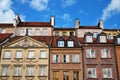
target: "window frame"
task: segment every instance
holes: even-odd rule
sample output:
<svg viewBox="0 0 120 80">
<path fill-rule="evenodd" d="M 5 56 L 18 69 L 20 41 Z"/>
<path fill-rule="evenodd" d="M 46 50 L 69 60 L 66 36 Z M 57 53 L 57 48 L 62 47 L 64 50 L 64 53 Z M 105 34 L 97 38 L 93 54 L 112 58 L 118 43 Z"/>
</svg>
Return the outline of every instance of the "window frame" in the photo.
<svg viewBox="0 0 120 80">
<path fill-rule="evenodd" d="M 23 36 L 26 34 L 26 29 L 24 28 L 20 28 L 20 35 Z"/>
<path fill-rule="evenodd" d="M 32 28 L 28 28 L 28 35 L 31 36 L 33 35 L 32 30 Z"/>
<path fill-rule="evenodd" d="M 63 80 L 69 80 L 69 71 L 63 71 Z"/>
<path fill-rule="evenodd" d="M 86 57 L 89 58 L 96 58 L 95 54 L 95 50 L 94 49 L 87 49 L 86 52 Z M 92 51 L 93 50 L 93 53 Z"/>
<path fill-rule="evenodd" d="M 101 35 L 100 38 L 100 42 L 102 43 L 106 43 L 107 42 L 106 37 L 106 36 Z"/>
<path fill-rule="evenodd" d="M 47 76 L 46 69 L 47 66 L 45 65 L 40 65 L 39 68 L 39 76 Z"/>
<path fill-rule="evenodd" d="M 101 52 L 101 58 L 111 58 L 110 51 L 109 49 L 102 49 Z"/>
<path fill-rule="evenodd" d="M 42 59 L 47 58 L 47 51 L 43 50 L 41 51 L 40 52 L 40 58 Z M 44 58 L 42 55 L 44 52 Z"/>
<path fill-rule="evenodd" d="M 86 42 L 88 43 L 92 43 L 93 41 L 93 37 L 89 35 L 86 35 Z"/>
<path fill-rule="evenodd" d="M 53 71 L 53 80 L 59 80 L 59 71 Z"/>
<path fill-rule="evenodd" d="M 74 41 L 70 40 L 68 40 L 67 43 L 67 47 L 74 47 Z"/>
<path fill-rule="evenodd" d="M 26 71 L 26 76 L 35 76 L 35 71 L 34 66 L 27 66 Z"/>
<path fill-rule="evenodd" d="M 31 59 L 35 59 L 35 51 L 30 50 L 29 52 L 28 50 L 28 57 L 26 58 Z M 32 54 L 32 56 L 29 55 Z M 31 52 L 33 53 L 30 53 Z"/>
<path fill-rule="evenodd" d="M 43 36 L 47 36 L 48 32 L 48 30 L 47 29 L 43 29 Z"/>
<path fill-rule="evenodd" d="M 80 62 L 79 59 L 79 54 L 74 54 L 73 53 L 72 58 L 73 63 L 79 63 Z M 75 57 L 76 55 L 77 57 L 78 58 Z"/>
<path fill-rule="evenodd" d="M 40 36 L 40 29 L 36 28 L 35 30 L 35 34 L 36 36 Z"/>
<path fill-rule="evenodd" d="M 103 78 L 112 78 L 112 69 L 110 68 L 104 68 L 102 69 L 103 73 Z M 107 73 L 107 74 L 106 75 L 106 73 Z M 110 76 L 109 77 L 109 75 L 110 75 Z"/>
<path fill-rule="evenodd" d="M 14 76 L 22 76 L 22 67 L 20 66 L 14 66 Z M 16 70 L 17 70 L 17 71 L 16 72 Z"/>
<path fill-rule="evenodd" d="M 96 68 L 89 68 L 87 69 L 88 78 L 97 78 Z M 95 72 L 93 72 L 93 69 Z M 89 72 L 89 71 L 91 71 Z M 91 73 L 90 73 L 91 72 Z"/>
<path fill-rule="evenodd" d="M 10 59 L 11 57 L 11 51 L 5 51 L 3 57 L 3 59 Z M 9 52 L 9 57 L 7 57 L 7 56 Z"/>
<path fill-rule="evenodd" d="M 120 37 L 117 38 L 117 43 L 120 44 Z"/>
<path fill-rule="evenodd" d="M 21 51 L 16 51 L 16 57 L 14 58 L 18 59 L 22 59 L 23 57 L 23 52 Z M 20 54 L 20 56 L 17 55 Z M 19 52 L 21 53 L 18 53 Z"/>
<path fill-rule="evenodd" d="M 70 61 L 70 55 L 66 54 L 64 54 L 63 57 L 63 62 L 65 63 L 69 63 Z"/>
<path fill-rule="evenodd" d="M 64 47 L 65 45 L 65 44 L 64 40 L 58 40 L 58 44 L 57 42 L 58 47 Z"/>
<path fill-rule="evenodd" d="M 1 75 L 4 76 L 9 76 L 9 66 L 2 66 L 2 71 Z"/>
<path fill-rule="evenodd" d="M 59 61 L 59 55 L 57 54 L 53 54 L 53 58 L 52 56 L 53 60 L 52 59 L 53 63 L 58 63 Z"/>
</svg>

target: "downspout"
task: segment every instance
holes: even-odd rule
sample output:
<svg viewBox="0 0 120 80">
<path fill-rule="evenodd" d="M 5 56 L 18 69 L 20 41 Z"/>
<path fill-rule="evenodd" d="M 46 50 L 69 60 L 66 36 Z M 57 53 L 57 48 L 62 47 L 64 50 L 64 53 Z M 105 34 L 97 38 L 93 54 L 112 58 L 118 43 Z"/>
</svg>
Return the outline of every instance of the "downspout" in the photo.
<svg viewBox="0 0 120 80">
<path fill-rule="evenodd" d="M 84 50 L 82 46 L 82 59 L 83 71 L 83 80 L 84 80 Z"/>
</svg>

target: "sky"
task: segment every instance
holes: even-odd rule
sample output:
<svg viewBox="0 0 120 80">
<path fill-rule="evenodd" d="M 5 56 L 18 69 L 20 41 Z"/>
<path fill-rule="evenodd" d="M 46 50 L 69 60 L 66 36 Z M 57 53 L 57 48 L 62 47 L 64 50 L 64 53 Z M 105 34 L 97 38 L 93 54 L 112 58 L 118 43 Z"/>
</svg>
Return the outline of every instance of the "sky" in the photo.
<svg viewBox="0 0 120 80">
<path fill-rule="evenodd" d="M 53 16 L 55 17 L 55 27 L 58 28 L 72 28 L 74 27 L 75 19 L 79 19 L 80 21 L 80 26 L 95 26 L 97 25 L 99 20 L 103 20 L 104 22 L 104 28 L 107 29 L 120 29 L 120 0 L 0 0 L 0 23 L 13 23 L 13 20 L 16 14 L 20 14 L 19 15 L 22 21 L 29 22 L 48 22 L 50 21 L 50 17 Z"/>
</svg>

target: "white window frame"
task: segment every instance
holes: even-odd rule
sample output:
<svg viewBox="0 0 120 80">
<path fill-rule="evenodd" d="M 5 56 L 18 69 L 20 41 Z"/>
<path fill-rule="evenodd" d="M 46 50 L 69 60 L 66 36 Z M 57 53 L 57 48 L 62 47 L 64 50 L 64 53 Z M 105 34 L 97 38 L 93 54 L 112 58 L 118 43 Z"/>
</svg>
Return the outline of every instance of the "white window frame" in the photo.
<svg viewBox="0 0 120 80">
<path fill-rule="evenodd" d="M 74 47 L 74 41 L 67 41 L 67 46 L 70 47 Z"/>
<path fill-rule="evenodd" d="M 28 57 L 29 59 L 32 58 L 30 59 L 35 58 L 35 52 L 33 51 L 28 51 Z"/>
<path fill-rule="evenodd" d="M 64 47 L 64 41 L 58 41 L 58 47 Z"/>
<path fill-rule="evenodd" d="M 96 78 L 97 77 L 96 74 L 96 68 L 89 68 L 87 69 L 88 73 L 88 78 Z"/>
<path fill-rule="evenodd" d="M 59 32 L 55 32 L 55 36 L 59 36 Z"/>
<path fill-rule="evenodd" d="M 22 53 L 23 55 L 22 51 L 16 51 L 16 58 L 22 58 Z"/>
<path fill-rule="evenodd" d="M 110 58 L 110 50 L 107 49 L 103 49 L 101 50 L 102 54 L 102 58 Z"/>
<path fill-rule="evenodd" d="M 91 42 L 89 43 L 93 42 L 93 37 L 92 36 L 88 36 L 87 34 L 86 38 L 86 42 Z"/>
<path fill-rule="evenodd" d="M 69 55 L 68 54 L 64 54 L 63 57 L 63 61 L 64 63 L 68 63 L 69 61 Z"/>
<path fill-rule="evenodd" d="M 112 72 L 111 68 L 104 68 L 102 69 L 103 73 L 103 78 L 112 78 Z"/>
<path fill-rule="evenodd" d="M 72 58 L 74 63 L 78 63 L 79 61 L 79 54 L 73 54 L 73 57 Z"/>
<path fill-rule="evenodd" d="M 6 33 L 6 28 L 1 28 L 1 33 Z"/>
<path fill-rule="evenodd" d="M 59 56 L 56 54 L 54 54 L 53 57 L 53 63 L 55 63 L 59 62 Z"/>
<path fill-rule="evenodd" d="M 27 70 L 26 75 L 29 76 L 34 76 L 34 66 L 27 66 Z"/>
<path fill-rule="evenodd" d="M 2 66 L 2 74 L 0 75 L 5 76 L 9 76 L 9 66 Z"/>
<path fill-rule="evenodd" d="M 40 29 L 36 28 L 35 30 L 35 34 L 36 36 L 40 36 Z"/>
<path fill-rule="evenodd" d="M 41 66 L 43 65 L 39 66 L 39 75 L 42 76 L 46 76 L 46 66 Z"/>
<path fill-rule="evenodd" d="M 20 28 L 20 35 L 23 36 L 26 34 L 26 29 L 22 28 Z"/>
<path fill-rule="evenodd" d="M 31 36 L 33 35 L 32 30 L 32 28 L 28 28 L 28 35 Z"/>
<path fill-rule="evenodd" d="M 98 34 L 98 32 L 94 32 L 93 34 L 93 38 L 97 38 Z"/>
<path fill-rule="evenodd" d="M 6 59 L 9 58 L 7 59 L 11 58 L 11 52 L 9 51 L 5 51 L 4 54 L 4 58 Z"/>
<path fill-rule="evenodd" d="M 14 66 L 14 76 L 21 76 L 21 70 L 22 72 L 21 66 Z"/>
<path fill-rule="evenodd" d="M 62 36 L 67 36 L 67 33 L 66 32 L 62 32 Z"/>
<path fill-rule="evenodd" d="M 120 44 L 120 38 L 117 38 L 117 43 Z"/>
<path fill-rule="evenodd" d="M 93 49 L 88 49 L 87 51 L 86 49 L 86 54 L 87 58 L 95 58 L 95 50 Z"/>
<path fill-rule="evenodd" d="M 45 51 L 40 51 L 40 58 L 47 58 L 47 52 Z"/>
<path fill-rule="evenodd" d="M 47 36 L 48 32 L 47 29 L 43 29 L 43 36 Z"/>
<path fill-rule="evenodd" d="M 112 39 L 112 34 L 107 34 L 107 39 Z"/>
<path fill-rule="evenodd" d="M 106 41 L 106 36 L 100 36 L 100 41 L 101 43 L 105 43 Z"/>
</svg>

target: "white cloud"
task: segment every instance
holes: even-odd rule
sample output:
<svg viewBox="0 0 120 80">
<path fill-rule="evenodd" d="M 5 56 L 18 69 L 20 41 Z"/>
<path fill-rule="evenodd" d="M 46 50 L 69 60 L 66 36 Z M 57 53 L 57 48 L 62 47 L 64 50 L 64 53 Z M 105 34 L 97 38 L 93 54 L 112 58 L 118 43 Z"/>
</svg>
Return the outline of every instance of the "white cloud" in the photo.
<svg viewBox="0 0 120 80">
<path fill-rule="evenodd" d="M 120 13 L 120 0 L 111 0 L 111 1 L 108 5 L 103 11 L 103 13 L 101 19 L 105 20 L 104 21 L 116 14 L 119 13 Z"/>
<path fill-rule="evenodd" d="M 63 20 L 68 21 L 72 21 L 71 17 L 72 16 L 67 13 L 65 13 L 62 18 Z"/>
<path fill-rule="evenodd" d="M 14 16 L 15 18 L 15 13 L 14 12 L 11 8 L 12 2 L 11 0 L 0 0 L 0 23 L 12 23 L 13 21 Z M 20 16 L 22 21 L 25 21 L 25 16 L 22 15 Z"/>
<path fill-rule="evenodd" d="M 33 0 L 30 2 L 30 6 L 34 9 L 40 11 L 47 10 L 48 8 L 48 4 L 49 0 Z"/>
<path fill-rule="evenodd" d="M 76 2 L 76 0 L 62 0 L 62 7 L 65 7 L 74 5 Z"/>
</svg>

